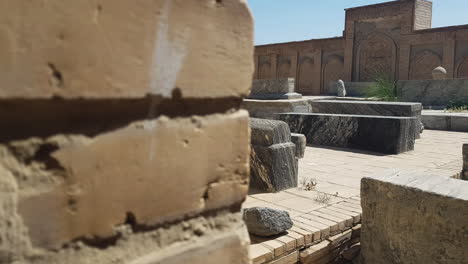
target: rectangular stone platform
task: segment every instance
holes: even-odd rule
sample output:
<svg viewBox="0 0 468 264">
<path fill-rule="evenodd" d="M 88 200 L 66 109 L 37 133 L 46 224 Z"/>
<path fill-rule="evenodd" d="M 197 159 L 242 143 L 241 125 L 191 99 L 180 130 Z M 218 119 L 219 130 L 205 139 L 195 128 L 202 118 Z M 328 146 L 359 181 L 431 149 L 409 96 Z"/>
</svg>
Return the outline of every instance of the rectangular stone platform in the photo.
<svg viewBox="0 0 468 264">
<path fill-rule="evenodd" d="M 422 114 L 422 122 L 425 128 L 429 129 L 449 131 L 468 132 L 468 113 L 457 113 L 445 112 L 442 110 L 424 110 Z"/>
<path fill-rule="evenodd" d="M 295 78 L 284 78 L 282 79 L 269 79 L 253 80 L 252 88 L 251 89 L 251 93 L 247 98 L 254 99 L 266 100 L 285 99 L 298 99 L 303 98 L 301 94 L 295 92 Z"/>
<path fill-rule="evenodd" d="M 405 117 L 416 117 L 418 122 L 416 125 L 416 137 L 419 138 L 421 129 L 421 117 L 422 105 L 419 103 L 397 102 L 367 101 L 355 101 L 333 100 L 320 100 L 310 102 L 312 107 L 312 112 L 317 113 L 339 114 L 362 115 L 388 116 Z"/>
<path fill-rule="evenodd" d="M 361 184 L 362 224 L 361 241 L 362 249 L 361 253 L 364 263 L 380 264 L 395 263 L 407 264 L 420 263 L 467 263 L 468 257 L 467 247 L 468 243 L 468 226 L 467 222 L 468 210 L 468 182 L 425 173 L 420 174 L 413 172 L 400 172 L 393 170 L 370 177 L 363 178 Z"/>
<path fill-rule="evenodd" d="M 345 147 L 361 149 L 391 154 L 397 154 L 413 150 L 415 142 L 415 117 L 389 117 L 377 116 L 355 115 L 320 114 L 314 113 L 286 113 L 277 115 L 279 119 L 289 124 L 291 132 L 304 134 L 307 138 L 309 144 L 341 147 Z"/>
</svg>

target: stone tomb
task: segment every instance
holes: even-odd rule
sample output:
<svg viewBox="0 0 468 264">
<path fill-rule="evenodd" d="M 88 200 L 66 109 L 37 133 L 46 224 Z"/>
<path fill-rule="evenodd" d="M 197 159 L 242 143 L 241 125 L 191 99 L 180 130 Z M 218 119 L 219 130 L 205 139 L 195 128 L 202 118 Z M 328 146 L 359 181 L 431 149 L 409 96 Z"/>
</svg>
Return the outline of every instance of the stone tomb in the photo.
<svg viewBox="0 0 468 264">
<path fill-rule="evenodd" d="M 361 242 L 361 264 L 376 264 L 399 263 L 403 264 L 426 263 L 467 263 L 468 257 L 467 247 L 468 243 L 468 182 L 439 176 L 433 176 L 425 174 L 418 175 L 413 172 L 407 173 L 391 170 L 382 174 L 362 179 L 361 188 L 362 221 Z"/>
<path fill-rule="evenodd" d="M 297 187 L 298 181 L 298 158 L 296 152 L 296 145 L 291 140 L 291 135 L 289 127 L 285 122 L 274 120 L 251 118 L 250 124 L 251 126 L 251 151 L 250 162 L 251 173 L 250 188 L 258 191 L 275 192 L 290 188 Z"/>
<path fill-rule="evenodd" d="M 255 80 L 253 81 L 251 93 L 248 99 L 244 99 L 241 107 L 249 112 L 250 116 L 256 118 L 275 119 L 275 114 L 289 112 L 310 112 L 311 108 L 308 99 L 303 99 L 301 94 L 294 92 L 295 86 L 295 78 L 289 78 L 287 79 Z"/>
<path fill-rule="evenodd" d="M 312 108 L 312 112 L 317 113 L 340 114 L 363 115 L 388 116 L 407 117 L 416 117 L 416 123 L 415 125 L 416 129 L 415 134 L 416 138 L 420 138 L 420 134 L 422 129 L 421 120 L 422 105 L 419 103 L 395 102 L 367 101 L 354 101 L 332 100 L 311 101 Z"/>
<path fill-rule="evenodd" d="M 272 79 L 258 80 L 254 80 L 252 85 L 251 94 L 247 97 L 250 99 L 261 99 L 265 100 L 286 99 L 298 99 L 303 98 L 301 94 L 295 92 L 295 78 L 285 78 L 283 79 Z"/>
<path fill-rule="evenodd" d="M 282 114 L 278 114 L 278 118 L 288 123 L 292 132 L 304 134 L 307 138 L 307 142 L 317 145 L 354 148 L 367 150 L 390 154 L 396 154 L 406 152 L 414 149 L 415 139 L 415 117 L 388 117 L 376 116 L 354 115 L 319 114 L 315 113 L 286 113 Z"/>
</svg>

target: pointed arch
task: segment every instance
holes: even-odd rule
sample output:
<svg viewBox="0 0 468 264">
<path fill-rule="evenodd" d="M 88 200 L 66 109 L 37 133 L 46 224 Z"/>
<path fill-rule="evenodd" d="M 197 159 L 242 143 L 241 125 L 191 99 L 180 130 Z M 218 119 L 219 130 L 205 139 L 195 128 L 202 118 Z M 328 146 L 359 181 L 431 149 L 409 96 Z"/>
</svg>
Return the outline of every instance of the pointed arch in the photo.
<svg viewBox="0 0 468 264">
<path fill-rule="evenodd" d="M 356 63 L 357 73 L 356 80 L 361 81 L 373 81 L 376 76 L 379 75 L 384 74 L 393 79 L 397 78 L 396 77 L 397 47 L 395 41 L 389 36 L 384 33 L 379 32 L 375 32 L 368 35 L 359 45 L 357 49 L 357 58 Z"/>
</svg>

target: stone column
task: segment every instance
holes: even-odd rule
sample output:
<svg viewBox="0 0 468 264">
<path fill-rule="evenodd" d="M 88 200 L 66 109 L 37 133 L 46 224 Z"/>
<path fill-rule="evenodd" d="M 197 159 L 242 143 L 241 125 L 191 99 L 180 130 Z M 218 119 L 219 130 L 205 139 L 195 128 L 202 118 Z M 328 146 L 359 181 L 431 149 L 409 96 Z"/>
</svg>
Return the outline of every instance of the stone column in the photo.
<svg viewBox="0 0 468 264">
<path fill-rule="evenodd" d="M 0 4 L 0 36 L 8 39 L 0 51 L 1 61 L 2 72 L 9 75 L 0 77 L 0 118 L 3 122 L 0 149 L 0 263 L 196 263 L 249 263 L 248 252 L 249 239 L 239 211 L 247 193 L 249 172 L 249 120 L 247 111 L 239 110 L 240 99 L 248 94 L 254 70 L 253 55 L 253 22 L 245 0 L 208 1 L 184 0 L 141 1 L 103 0 L 98 2 L 53 0 L 40 1 L 3 0 Z"/>
</svg>

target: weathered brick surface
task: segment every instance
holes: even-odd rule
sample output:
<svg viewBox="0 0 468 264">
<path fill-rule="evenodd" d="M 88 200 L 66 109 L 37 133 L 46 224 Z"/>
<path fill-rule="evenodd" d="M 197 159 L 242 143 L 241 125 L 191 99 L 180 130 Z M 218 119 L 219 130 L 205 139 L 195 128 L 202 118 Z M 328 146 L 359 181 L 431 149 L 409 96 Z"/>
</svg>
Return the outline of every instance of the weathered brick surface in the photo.
<svg viewBox="0 0 468 264">
<path fill-rule="evenodd" d="M 47 190 L 27 195 L 19 201 L 19 211 L 29 229 L 32 240 L 37 247 L 53 247 L 80 237 L 110 237 L 115 225 L 124 224 L 127 214 L 132 214 L 139 225 L 150 226 L 196 214 L 208 210 L 231 206 L 242 202 L 247 192 L 249 143 L 248 115 L 245 111 L 225 115 L 215 115 L 204 117 L 169 119 L 163 117 L 156 120 L 133 124 L 126 128 L 101 135 L 84 144 L 57 150 L 51 155 L 63 169 L 63 182 Z M 223 152 L 218 148 L 223 141 Z"/>
<path fill-rule="evenodd" d="M 0 108 L 8 129 L 2 129 L 0 144 L 0 263 L 72 263 L 130 263 L 139 264 L 162 263 L 215 263 L 238 264 L 250 263 L 248 252 L 249 238 L 239 210 L 248 190 L 250 135 L 247 112 L 239 109 L 240 99 L 249 93 L 253 70 L 253 22 L 245 0 L 168 0 L 142 1 L 106 0 L 97 2 L 81 1 L 23 1 L 7 0 L 0 3 Z M 28 108 L 27 118 L 10 109 Z"/>
<path fill-rule="evenodd" d="M 105 0 L 94 3 L 87 1 L 29 1 L 5 0 L 0 3 L 0 55 L 2 62 L 0 69 L 0 98 L 50 98 L 54 97 L 75 98 L 116 98 L 143 97 L 149 94 L 171 97 L 174 92 L 180 92 L 184 98 L 206 98 L 235 97 L 248 94 L 253 70 L 253 23 L 246 1 L 240 0 L 168 0 L 146 1 Z"/>
</svg>

